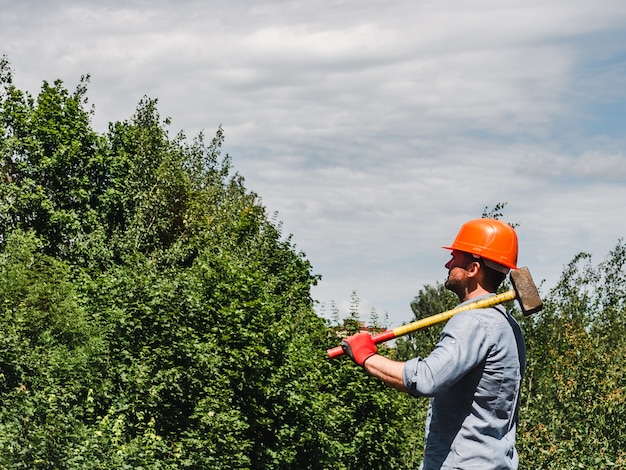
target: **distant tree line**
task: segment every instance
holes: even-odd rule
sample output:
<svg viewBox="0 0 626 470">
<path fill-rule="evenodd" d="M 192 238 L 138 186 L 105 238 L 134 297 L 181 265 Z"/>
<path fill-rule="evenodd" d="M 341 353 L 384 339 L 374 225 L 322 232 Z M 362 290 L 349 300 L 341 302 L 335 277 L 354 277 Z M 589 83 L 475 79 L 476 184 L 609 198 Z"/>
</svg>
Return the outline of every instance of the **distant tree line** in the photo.
<svg viewBox="0 0 626 470">
<path fill-rule="evenodd" d="M 36 98 L 16 87 L 7 58 L 0 59 L 0 469 L 200 468 L 311 469 L 416 468 L 421 458 L 427 400 L 416 400 L 387 388 L 345 359 L 328 361 L 325 350 L 338 345 L 337 326 L 341 322 L 341 334 L 353 334 L 359 327 L 357 295 L 349 322 L 324 320 L 316 314 L 310 292 L 319 279 L 310 262 L 281 231 L 280 223 L 267 214 L 258 195 L 246 189 L 244 178 L 232 170 L 230 157 L 220 152 L 224 137 L 221 127 L 208 142 L 201 133 L 190 141 L 184 134 L 169 135 L 169 120 L 160 118 L 156 101 L 145 97 L 128 120 L 111 123 L 104 134 L 93 131 L 87 100 L 88 76 L 72 92 L 60 81 L 44 82 Z M 529 350 L 518 445 L 524 468 L 604 468 L 626 466 L 624 420 L 626 247 L 622 242 L 597 266 L 582 252 L 566 267 L 558 286 L 545 295 L 545 311 L 522 321 Z M 439 333 L 436 327 L 397 341 L 395 349 L 381 347 L 382 352 L 402 359 L 428 353 Z M 445 309 L 454 302 L 441 285 L 423 287 L 411 305 L 417 318 Z"/>
</svg>

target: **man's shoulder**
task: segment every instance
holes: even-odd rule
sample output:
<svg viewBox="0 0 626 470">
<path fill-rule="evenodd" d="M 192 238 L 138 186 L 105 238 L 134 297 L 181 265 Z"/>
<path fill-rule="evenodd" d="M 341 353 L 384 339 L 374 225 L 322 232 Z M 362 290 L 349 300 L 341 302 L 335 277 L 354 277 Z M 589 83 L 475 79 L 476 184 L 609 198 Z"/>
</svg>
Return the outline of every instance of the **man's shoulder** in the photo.
<svg viewBox="0 0 626 470">
<path fill-rule="evenodd" d="M 496 323 L 507 323 L 509 314 L 503 306 L 495 306 L 491 307 L 465 310 L 458 313 L 450 319 L 449 324 L 454 327 L 463 327 L 467 328 L 476 327 L 484 327 Z"/>
</svg>

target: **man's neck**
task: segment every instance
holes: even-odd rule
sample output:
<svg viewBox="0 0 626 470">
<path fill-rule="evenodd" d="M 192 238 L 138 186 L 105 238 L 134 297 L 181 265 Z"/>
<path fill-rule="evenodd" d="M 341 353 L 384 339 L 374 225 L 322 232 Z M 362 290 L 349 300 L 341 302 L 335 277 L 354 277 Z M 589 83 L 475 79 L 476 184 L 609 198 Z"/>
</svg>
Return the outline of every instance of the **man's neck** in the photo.
<svg viewBox="0 0 626 470">
<path fill-rule="evenodd" d="M 479 284 L 476 288 L 471 291 L 468 291 L 463 299 L 461 299 L 461 302 L 465 302 L 476 298 L 482 296 L 487 295 L 492 293 L 481 286 Z"/>
</svg>

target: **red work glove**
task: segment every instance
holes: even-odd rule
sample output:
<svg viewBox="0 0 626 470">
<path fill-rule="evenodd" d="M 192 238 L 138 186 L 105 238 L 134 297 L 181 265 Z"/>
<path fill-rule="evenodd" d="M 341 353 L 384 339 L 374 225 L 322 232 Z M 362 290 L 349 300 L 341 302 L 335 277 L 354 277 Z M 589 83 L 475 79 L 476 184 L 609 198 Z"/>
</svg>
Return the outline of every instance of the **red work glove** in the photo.
<svg viewBox="0 0 626 470">
<path fill-rule="evenodd" d="M 358 365 L 363 366 L 364 363 L 368 358 L 377 353 L 377 348 L 370 334 L 366 332 L 364 332 L 342 339 L 341 346 L 344 352 Z"/>
</svg>

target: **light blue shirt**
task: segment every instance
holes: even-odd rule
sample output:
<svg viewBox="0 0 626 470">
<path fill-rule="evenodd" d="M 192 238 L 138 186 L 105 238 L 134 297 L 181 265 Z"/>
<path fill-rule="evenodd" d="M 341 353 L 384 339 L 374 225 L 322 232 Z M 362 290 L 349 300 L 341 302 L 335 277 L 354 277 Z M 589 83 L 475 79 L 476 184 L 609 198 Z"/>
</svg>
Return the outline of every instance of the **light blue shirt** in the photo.
<svg viewBox="0 0 626 470">
<path fill-rule="evenodd" d="M 404 386 L 410 395 L 431 397 L 426 426 L 426 438 L 424 459 L 420 468 L 424 470 L 443 469 L 518 469 L 518 457 L 515 447 L 515 439 L 521 383 L 526 363 L 526 353 L 524 339 L 518 323 L 502 306 L 492 308 L 469 310 L 456 314 L 445 325 L 437 345 L 428 357 L 412 359 L 406 362 L 403 371 Z"/>
</svg>

